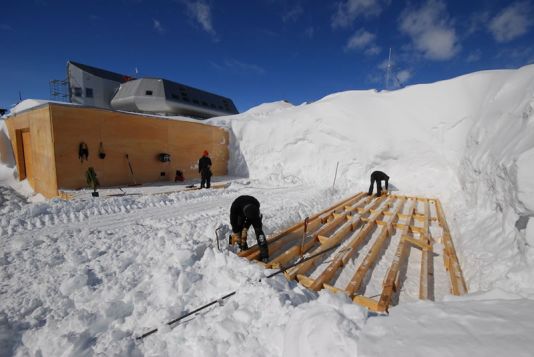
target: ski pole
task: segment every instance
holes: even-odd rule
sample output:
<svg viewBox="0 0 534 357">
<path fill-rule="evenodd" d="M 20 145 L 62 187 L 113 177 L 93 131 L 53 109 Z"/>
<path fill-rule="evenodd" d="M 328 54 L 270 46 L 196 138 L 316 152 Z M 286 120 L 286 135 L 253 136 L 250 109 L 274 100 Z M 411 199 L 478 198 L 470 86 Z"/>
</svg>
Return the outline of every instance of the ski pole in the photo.
<svg viewBox="0 0 534 357">
<path fill-rule="evenodd" d="M 171 321 L 165 323 L 170 326 L 194 314 L 211 306 L 236 294 L 237 290 L 227 294 L 220 298 L 204 305 Z M 309 260 L 319 256 L 340 246 L 341 242 L 335 245 L 317 253 L 310 256 L 300 261 L 298 261 L 285 267 L 281 268 L 277 271 L 265 277 L 266 279 L 271 278 L 291 268 L 301 264 Z M 148 336 L 153 334 L 159 330 L 156 328 L 145 333 L 140 336 L 136 337 L 136 340 L 141 340 Z"/>
</svg>

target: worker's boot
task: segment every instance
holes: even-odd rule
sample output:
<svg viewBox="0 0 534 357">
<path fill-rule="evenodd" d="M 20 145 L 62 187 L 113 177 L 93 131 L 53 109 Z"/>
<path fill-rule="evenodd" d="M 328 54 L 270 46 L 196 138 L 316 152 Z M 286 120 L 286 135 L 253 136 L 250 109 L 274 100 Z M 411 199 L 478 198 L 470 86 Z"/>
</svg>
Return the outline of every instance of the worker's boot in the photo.
<svg viewBox="0 0 534 357">
<path fill-rule="evenodd" d="M 258 244 L 260 251 L 260 260 L 265 263 L 267 263 L 269 259 L 268 247 L 266 239 L 264 235 L 260 234 L 257 238 Z"/>
</svg>

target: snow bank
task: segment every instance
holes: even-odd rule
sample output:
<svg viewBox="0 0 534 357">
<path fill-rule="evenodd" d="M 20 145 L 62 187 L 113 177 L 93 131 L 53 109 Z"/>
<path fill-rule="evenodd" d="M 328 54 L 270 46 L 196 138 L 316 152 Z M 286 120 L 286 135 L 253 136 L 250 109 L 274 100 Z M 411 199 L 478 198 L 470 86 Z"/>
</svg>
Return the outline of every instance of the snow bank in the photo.
<svg viewBox="0 0 534 357">
<path fill-rule="evenodd" d="M 280 102 L 265 104 L 237 116 L 211 119 L 215 123 L 231 129 L 230 173 L 273 182 L 303 182 L 324 187 L 332 185 L 336 167 L 339 161 L 336 186 L 351 192 L 367 189 L 370 172 L 377 169 L 387 172 L 395 189 L 403 193 L 440 198 L 444 204 L 470 287 L 475 290 L 498 286 L 531 296 L 534 271 L 527 264 L 534 264 L 532 250 L 532 228 L 534 196 L 534 64 L 515 70 L 485 71 L 431 84 L 417 85 L 393 92 L 352 91 L 333 94 L 313 103 L 296 107 Z"/>
</svg>

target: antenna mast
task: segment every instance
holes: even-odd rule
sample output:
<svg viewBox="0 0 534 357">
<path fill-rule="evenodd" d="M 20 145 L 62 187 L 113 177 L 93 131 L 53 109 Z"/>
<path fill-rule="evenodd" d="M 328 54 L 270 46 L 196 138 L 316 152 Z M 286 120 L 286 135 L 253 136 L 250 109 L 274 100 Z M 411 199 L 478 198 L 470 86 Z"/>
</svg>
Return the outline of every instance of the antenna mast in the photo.
<svg viewBox="0 0 534 357">
<path fill-rule="evenodd" d="M 387 66 L 386 77 L 385 89 L 388 90 L 389 88 L 389 81 L 391 69 L 391 47 L 389 50 L 389 54 Z"/>
</svg>

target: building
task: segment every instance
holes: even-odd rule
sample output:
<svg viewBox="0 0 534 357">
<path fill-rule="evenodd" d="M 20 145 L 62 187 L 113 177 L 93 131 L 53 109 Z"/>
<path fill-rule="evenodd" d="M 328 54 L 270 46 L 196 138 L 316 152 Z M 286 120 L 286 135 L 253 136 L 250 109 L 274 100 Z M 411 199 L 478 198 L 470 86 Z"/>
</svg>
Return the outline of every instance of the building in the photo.
<svg viewBox="0 0 534 357">
<path fill-rule="evenodd" d="M 86 106 L 135 112 L 165 115 L 180 115 L 203 119 L 218 116 L 238 114 L 232 99 L 161 78 L 135 78 L 128 76 L 71 61 L 68 61 L 67 68 L 68 98 L 70 102 Z"/>
<path fill-rule="evenodd" d="M 9 116 L 4 120 L 10 136 L 20 180 L 27 178 L 33 189 L 47 197 L 59 196 L 62 190 L 83 188 L 88 186 L 85 175 L 89 167 L 93 167 L 102 187 L 117 186 L 162 181 L 173 181 L 176 170 L 182 171 L 186 179 L 198 177 L 198 160 L 204 150 L 208 150 L 213 163 L 213 175 L 226 175 L 228 158 L 228 132 L 222 128 L 190 120 L 175 120 L 163 117 L 157 117 L 68 104 L 46 103 Z M 83 87 L 83 94 L 88 87 Z"/>
</svg>

